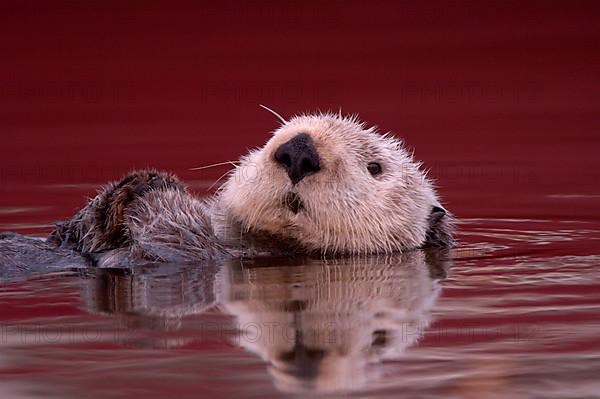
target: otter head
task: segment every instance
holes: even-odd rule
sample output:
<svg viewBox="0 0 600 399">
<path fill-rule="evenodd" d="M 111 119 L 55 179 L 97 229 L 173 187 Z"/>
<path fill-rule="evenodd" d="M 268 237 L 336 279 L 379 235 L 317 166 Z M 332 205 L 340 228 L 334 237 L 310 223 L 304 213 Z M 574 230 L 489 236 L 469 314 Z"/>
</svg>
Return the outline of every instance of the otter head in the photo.
<svg viewBox="0 0 600 399">
<path fill-rule="evenodd" d="M 285 122 L 265 145 L 242 158 L 239 165 L 224 185 L 218 197 L 220 205 L 228 216 L 242 226 L 242 232 L 266 232 L 282 239 L 292 241 L 305 250 L 324 253 L 365 253 L 390 252 L 422 246 L 429 242 L 443 244 L 451 241 L 449 218 L 439 203 L 433 188 L 420 166 L 403 147 L 401 141 L 389 135 L 381 135 L 373 128 L 367 128 L 355 118 L 332 114 L 296 116 Z"/>
</svg>

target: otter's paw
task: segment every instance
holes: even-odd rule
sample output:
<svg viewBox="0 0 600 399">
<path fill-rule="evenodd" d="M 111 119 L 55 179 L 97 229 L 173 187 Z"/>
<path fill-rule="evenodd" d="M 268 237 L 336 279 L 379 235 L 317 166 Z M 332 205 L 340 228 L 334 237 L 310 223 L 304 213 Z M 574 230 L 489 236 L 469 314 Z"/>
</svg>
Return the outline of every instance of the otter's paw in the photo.
<svg viewBox="0 0 600 399">
<path fill-rule="evenodd" d="M 47 240 L 58 246 L 69 247 L 85 253 L 93 253 L 127 247 L 131 244 L 131 237 L 126 214 L 131 207 L 135 207 L 138 200 L 150 191 L 159 190 L 187 191 L 185 187 L 176 176 L 168 173 L 151 170 L 142 170 L 130 173 L 121 180 L 109 184 L 100 191 L 96 197 L 92 199 L 69 221 L 58 224 Z"/>
</svg>

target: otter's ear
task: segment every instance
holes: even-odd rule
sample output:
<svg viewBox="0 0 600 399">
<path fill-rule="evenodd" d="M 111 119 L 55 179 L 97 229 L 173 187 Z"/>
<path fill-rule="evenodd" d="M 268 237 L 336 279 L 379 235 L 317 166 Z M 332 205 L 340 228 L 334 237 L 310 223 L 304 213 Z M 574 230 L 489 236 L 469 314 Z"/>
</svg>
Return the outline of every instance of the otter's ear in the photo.
<svg viewBox="0 0 600 399">
<path fill-rule="evenodd" d="M 429 217 L 430 224 L 436 223 L 440 221 L 447 214 L 446 210 L 439 206 L 433 206 Z"/>
<path fill-rule="evenodd" d="M 452 217 L 445 209 L 438 205 L 432 207 L 431 211 L 427 220 L 428 225 L 428 229 L 423 247 L 447 247 L 452 246 L 454 242 L 452 237 L 452 233 L 454 228 L 452 221 Z"/>
</svg>

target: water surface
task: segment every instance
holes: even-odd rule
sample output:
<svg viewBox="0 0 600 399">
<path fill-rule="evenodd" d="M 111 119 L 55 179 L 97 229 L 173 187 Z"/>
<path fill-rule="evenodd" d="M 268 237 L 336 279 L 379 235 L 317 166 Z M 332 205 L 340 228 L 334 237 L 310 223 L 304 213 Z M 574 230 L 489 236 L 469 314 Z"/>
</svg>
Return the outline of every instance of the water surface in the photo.
<svg viewBox="0 0 600 399">
<path fill-rule="evenodd" d="M 458 246 L 450 251 L 417 251 L 403 255 L 324 260 L 266 258 L 188 265 L 150 264 L 128 269 L 76 269 L 2 281 L 0 288 L 1 329 L 0 352 L 1 393 L 10 397 L 129 397 L 134 394 L 155 397 L 177 394 L 182 397 L 284 397 L 290 393 L 306 396 L 330 393 L 382 397 L 574 397 L 596 397 L 600 391 L 600 341 L 596 338 L 600 323 L 599 224 L 592 220 L 554 220 L 538 218 L 462 218 L 459 225 Z M 577 196 L 554 196 L 547 200 L 575 204 L 588 199 Z M 33 209 L 13 212 L 43 212 Z"/>
</svg>

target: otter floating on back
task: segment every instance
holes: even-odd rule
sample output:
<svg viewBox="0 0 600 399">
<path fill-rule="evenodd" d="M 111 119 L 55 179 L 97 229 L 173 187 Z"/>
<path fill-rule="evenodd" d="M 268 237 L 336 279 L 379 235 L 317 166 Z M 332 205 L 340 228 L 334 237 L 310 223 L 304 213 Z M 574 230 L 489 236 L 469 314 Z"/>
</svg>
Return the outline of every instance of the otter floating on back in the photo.
<svg viewBox="0 0 600 399">
<path fill-rule="evenodd" d="M 107 186 L 69 221 L 58 225 L 46 242 L 64 249 L 74 249 L 104 264 L 127 258 L 157 261 L 196 261 L 228 256 L 243 256 L 297 254 L 339 255 L 350 254 L 390 253 L 430 246 L 448 246 L 452 244 L 452 218 L 441 205 L 430 181 L 398 139 L 377 133 L 374 128 L 367 128 L 355 118 L 328 113 L 296 116 L 282 123 L 265 146 L 244 156 L 224 184 L 213 197 L 205 199 L 192 195 L 174 175 L 152 170 L 137 171 Z"/>
</svg>

